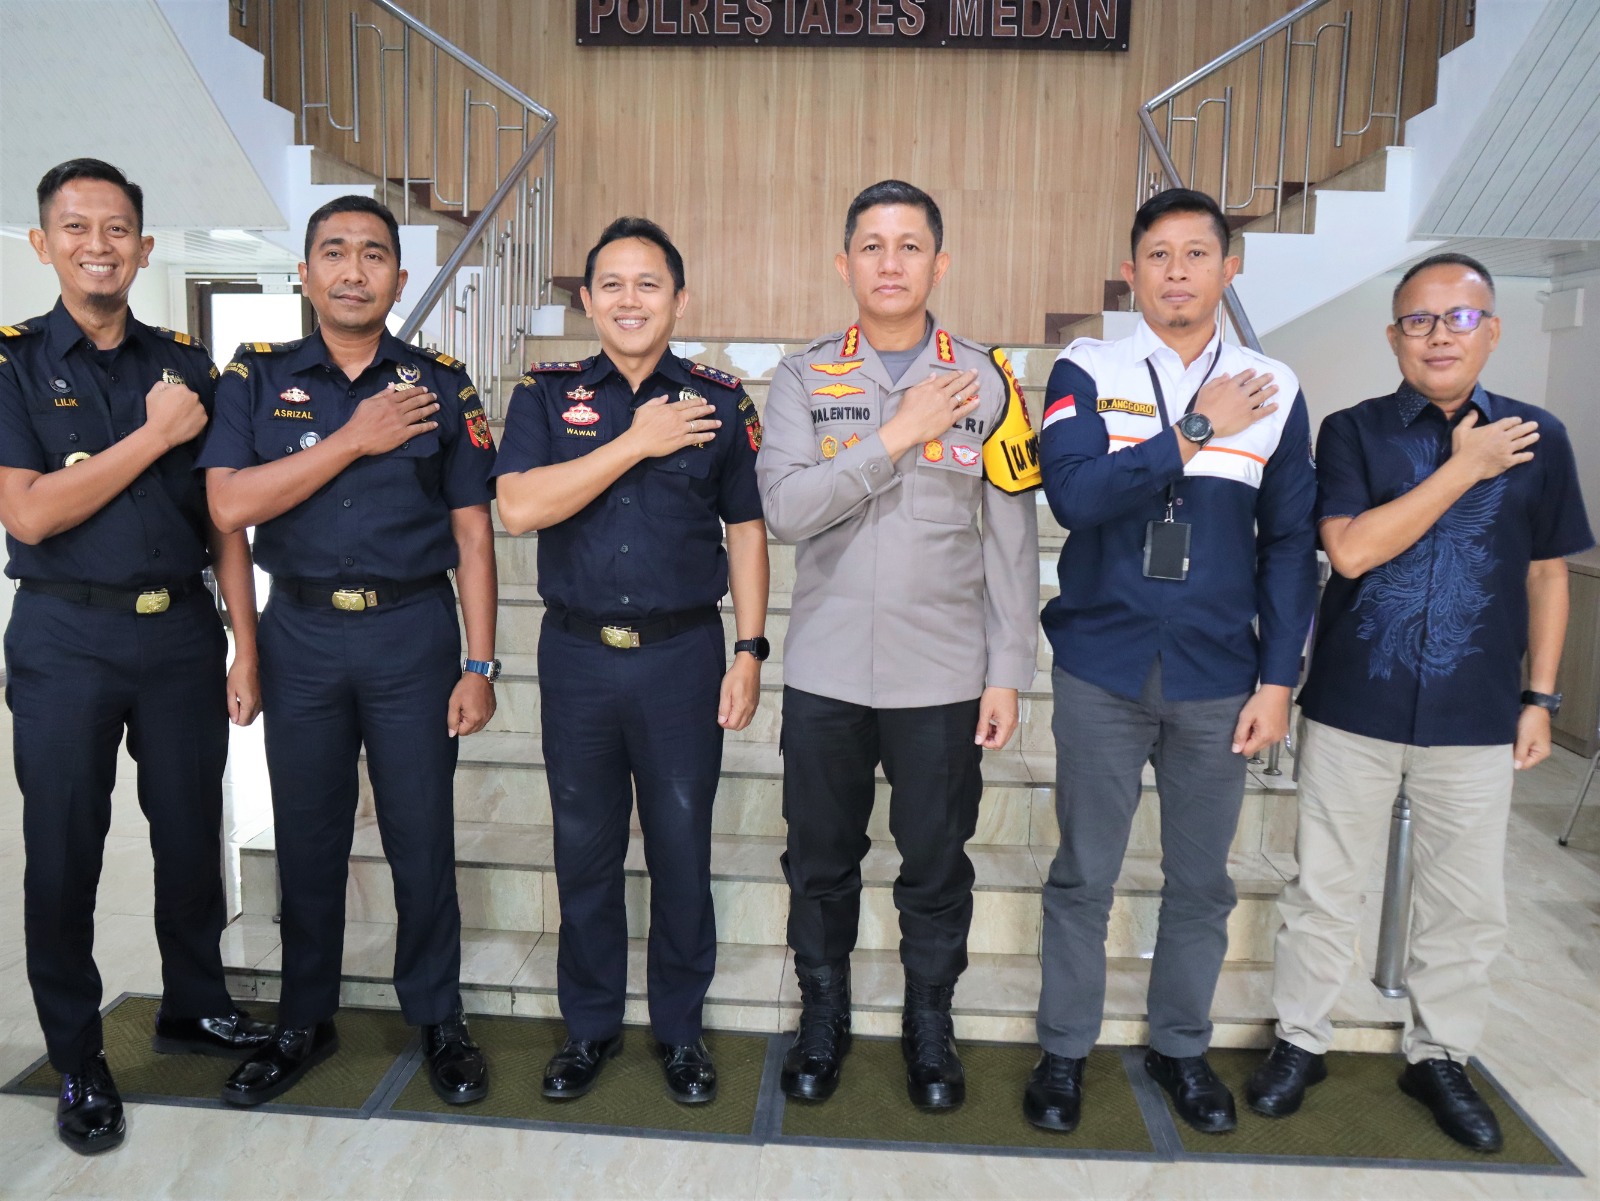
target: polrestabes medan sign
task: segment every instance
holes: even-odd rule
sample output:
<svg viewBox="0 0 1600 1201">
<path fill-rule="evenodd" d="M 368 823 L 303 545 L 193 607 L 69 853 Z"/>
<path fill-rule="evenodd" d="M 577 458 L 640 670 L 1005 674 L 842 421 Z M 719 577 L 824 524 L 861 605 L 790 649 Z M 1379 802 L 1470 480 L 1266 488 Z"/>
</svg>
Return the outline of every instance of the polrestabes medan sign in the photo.
<svg viewBox="0 0 1600 1201">
<path fill-rule="evenodd" d="M 577 43 L 581 46 L 708 46 L 729 45 L 889 48 L 906 47 L 961 49 L 1127 50 L 1131 0 L 577 0 Z"/>
</svg>

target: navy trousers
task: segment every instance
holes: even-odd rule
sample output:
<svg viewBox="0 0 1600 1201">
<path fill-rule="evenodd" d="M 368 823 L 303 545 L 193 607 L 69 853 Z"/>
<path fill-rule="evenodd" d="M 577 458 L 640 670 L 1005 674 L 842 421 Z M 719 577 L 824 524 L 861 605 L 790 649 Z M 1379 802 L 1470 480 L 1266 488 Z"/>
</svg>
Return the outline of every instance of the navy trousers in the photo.
<svg viewBox="0 0 1600 1201">
<path fill-rule="evenodd" d="M 555 865 L 561 908 L 557 995 L 571 1038 L 604 1039 L 617 1033 L 623 1021 L 627 973 L 627 927 L 624 897 L 624 864 L 635 795 L 651 887 L 647 997 L 653 1033 L 660 1041 L 683 1045 L 700 1037 L 703 1001 L 716 967 L 716 929 L 710 889 L 711 815 L 720 771 L 723 732 L 716 719 L 726 652 L 720 622 L 689 630 L 665 641 L 633 649 L 613 648 L 560 631 L 547 621 L 541 631 L 538 655 L 543 745 L 553 812 Z"/>
<path fill-rule="evenodd" d="M 179 1019 L 223 1015 L 234 1010 L 226 991 L 218 942 L 227 916 L 221 869 L 222 782 L 229 742 L 225 695 L 226 639 L 211 597 L 203 590 L 179 600 L 161 615 L 108 610 L 27 591 L 18 592 L 5 636 L 6 698 L 13 715 L 15 773 L 23 795 L 24 921 L 28 975 L 51 1063 L 58 1071 L 75 1072 L 101 1047 L 101 979 L 93 959 L 94 911 L 122 736 L 137 764 L 137 795 L 148 824 L 154 863 L 154 924 L 162 961 L 164 1011 Z"/>
<path fill-rule="evenodd" d="M 458 749 L 446 726 L 448 699 L 460 675 L 460 637 L 452 591 L 443 583 L 437 588 L 360 613 L 306 605 L 275 591 L 265 609 L 258 634 L 266 743 L 282 898 L 282 1026 L 303 1027 L 330 1018 L 338 1008 L 348 867 L 358 796 L 358 755 L 365 745 L 380 837 L 391 870 L 398 919 L 394 982 L 403 1015 L 414 1026 L 445 1021 L 459 1004 L 460 920 L 455 873 L 453 778 Z"/>
</svg>

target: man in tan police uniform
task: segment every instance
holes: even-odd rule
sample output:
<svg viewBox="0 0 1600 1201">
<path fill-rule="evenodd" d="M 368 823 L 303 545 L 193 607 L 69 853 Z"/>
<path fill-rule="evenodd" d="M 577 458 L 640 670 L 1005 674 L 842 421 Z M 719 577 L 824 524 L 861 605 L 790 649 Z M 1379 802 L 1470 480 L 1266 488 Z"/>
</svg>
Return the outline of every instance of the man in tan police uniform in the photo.
<svg viewBox="0 0 1600 1201">
<path fill-rule="evenodd" d="M 782 1085 L 788 1096 L 821 1101 L 833 1093 L 849 1040 L 849 955 L 855 945 L 875 767 L 880 763 L 891 786 L 890 825 L 903 860 L 895 885 L 906 986 L 902 1041 L 911 1100 L 926 1108 L 952 1108 L 964 1099 L 964 1076 L 953 1042 L 949 1005 L 965 963 L 974 871 L 963 847 L 977 826 L 982 750 L 1003 748 L 1018 725 L 1018 694 L 1034 678 L 1038 607 L 1037 442 L 1005 356 L 940 330 L 925 306 L 947 266 L 939 209 L 925 192 L 888 180 L 862 192 L 850 206 L 838 269 L 858 301 L 858 323 L 784 360 L 773 377 L 757 471 L 770 530 L 797 545 L 797 576 L 784 655 L 784 807 L 789 824 L 784 869 L 791 888 L 789 934 L 804 1002 L 799 1031 L 783 1065 Z"/>
</svg>

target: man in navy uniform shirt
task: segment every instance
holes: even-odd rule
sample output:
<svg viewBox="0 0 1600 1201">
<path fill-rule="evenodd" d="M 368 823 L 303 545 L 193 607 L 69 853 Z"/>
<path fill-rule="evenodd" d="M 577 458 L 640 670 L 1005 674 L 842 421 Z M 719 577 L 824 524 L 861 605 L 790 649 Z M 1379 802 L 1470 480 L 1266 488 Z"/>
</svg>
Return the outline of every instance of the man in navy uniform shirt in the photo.
<svg viewBox="0 0 1600 1201">
<path fill-rule="evenodd" d="M 1311 669 L 1300 699 L 1307 722 L 1300 753 L 1298 877 L 1284 893 L 1275 965 L 1276 1043 L 1248 1086 L 1247 1101 L 1259 1112 L 1279 1117 L 1298 1110 L 1307 1087 L 1325 1078 L 1333 1009 L 1352 967 L 1362 891 L 1401 786 L 1411 802 L 1415 864 L 1407 984 L 1412 1009 L 1399 1088 L 1428 1107 L 1445 1133 L 1479 1152 L 1501 1148 L 1499 1123 L 1463 1070 L 1481 1035 L 1490 999 L 1489 968 L 1505 937 L 1504 855 L 1513 775 L 1546 759 L 1569 602 L 1565 557 L 1593 545 L 1569 440 L 1561 422 L 1542 410 L 1486 391 L 1478 379 L 1500 335 L 1492 276 L 1471 257 L 1441 253 L 1411 267 L 1395 290 L 1388 339 L 1404 379 L 1397 392 L 1336 413 L 1324 422 L 1318 442 L 1319 532 L 1335 573 L 1326 588 Z"/>
<path fill-rule="evenodd" d="M 359 751 L 365 746 L 379 832 L 393 875 L 397 921 L 394 984 L 405 1019 L 421 1027 L 432 1086 L 445 1102 L 462 1105 L 486 1095 L 484 1058 L 468 1034 L 459 996 L 460 918 L 455 879 L 453 789 L 459 737 L 480 730 L 493 713 L 496 582 L 489 503 L 493 447 L 481 402 L 461 363 L 394 338 L 384 324 L 405 283 L 396 221 L 386 206 L 351 195 L 324 204 L 309 220 L 301 284 L 319 319 L 319 331 L 295 343 L 243 345 L 222 373 L 214 425 L 203 453 L 212 516 L 225 531 L 256 525 L 255 556 L 274 581 L 260 629 L 261 678 L 282 898 L 282 998 L 274 1040 L 230 1077 L 221 1094 L 230 1104 L 255 1105 L 279 1095 L 336 1048 L 346 878 L 357 802 Z M 466 628 L 468 659 L 462 663 L 452 569 Z"/>
<path fill-rule="evenodd" d="M 1230 1131 L 1236 1124 L 1233 1096 L 1203 1058 L 1212 1032 L 1209 1011 L 1227 946 L 1227 920 L 1237 898 L 1227 865 L 1251 753 L 1283 738 L 1315 597 L 1314 481 L 1305 401 L 1288 367 L 1223 340 L 1216 313 L 1239 260 L 1227 255 L 1229 228 L 1217 203 L 1201 192 L 1175 188 L 1149 199 L 1134 217 L 1131 260 L 1121 266 L 1143 317 L 1132 336 L 1113 343 L 1081 338 L 1061 354 L 1048 382 L 1041 441 L 1043 484 L 1053 513 L 1070 532 L 1059 563 L 1060 593 L 1043 611 L 1043 625 L 1053 647 L 1059 846 L 1044 889 L 1043 980 L 1037 1024 L 1043 1054 L 1024 1095 L 1024 1113 L 1038 1127 L 1067 1131 L 1079 1121 L 1084 1060 L 1098 1035 L 1104 1005 L 1108 916 L 1147 761 L 1154 765 L 1161 806 L 1162 900 L 1147 997 L 1150 1031 L 1145 1071 L 1167 1090 L 1180 1117 L 1202 1132 Z"/>
<path fill-rule="evenodd" d="M 711 815 L 720 770 L 723 731 L 746 728 L 758 703 L 768 582 L 766 535 L 754 470 L 762 429 L 753 404 L 736 378 L 672 354 L 669 339 L 688 302 L 681 255 L 658 225 L 639 218 L 621 218 L 609 225 L 587 258 L 581 299 L 597 330 L 603 353 L 579 363 L 536 363 L 513 393 L 496 470 L 501 519 L 513 534 L 538 529 L 538 587 L 547 607 L 538 652 L 543 747 L 553 814 L 555 866 L 561 909 L 557 994 L 569 1037 L 547 1066 L 542 1092 L 553 1099 L 582 1096 L 620 1046 L 628 963 L 623 868 L 635 791 L 651 885 L 648 967 L 648 1008 L 669 1093 L 679 1103 L 709 1102 L 716 1095 L 716 1071 L 701 1035 L 703 1000 L 715 970 L 716 940 L 710 885 Z M 727 669 L 718 604 L 731 585 L 737 633 L 733 665 Z"/>
<path fill-rule="evenodd" d="M 155 872 L 155 924 L 164 980 L 153 1045 L 162 1052 L 248 1053 L 266 1042 L 270 1028 L 239 1012 L 226 993 L 219 942 L 226 916 L 221 864 L 222 783 L 230 719 L 248 725 L 258 712 L 253 588 L 244 534 L 219 535 L 209 519 L 194 461 L 212 405 L 216 371 L 204 349 L 186 335 L 144 325 L 129 312 L 128 294 L 154 243 L 142 234 L 143 193 L 116 168 L 96 159 L 74 159 L 49 170 L 38 185 L 40 224 L 29 240 L 60 280 L 61 298 L 49 315 L 0 329 L 0 519 L 8 532 L 8 575 L 20 582 L 5 640 L 8 703 L 13 712 L 14 766 L 23 797 L 24 919 L 28 973 L 51 1064 L 64 1075 L 56 1129 L 68 1146 L 85 1153 L 111 1149 L 125 1137 L 122 1105 L 105 1059 L 100 1021 L 101 981 L 93 959 L 94 908 L 122 733 L 138 766 L 137 789 L 149 825 Z M 237 654 L 228 672 L 226 636 L 201 572 L 211 564 L 234 620 Z"/>
</svg>

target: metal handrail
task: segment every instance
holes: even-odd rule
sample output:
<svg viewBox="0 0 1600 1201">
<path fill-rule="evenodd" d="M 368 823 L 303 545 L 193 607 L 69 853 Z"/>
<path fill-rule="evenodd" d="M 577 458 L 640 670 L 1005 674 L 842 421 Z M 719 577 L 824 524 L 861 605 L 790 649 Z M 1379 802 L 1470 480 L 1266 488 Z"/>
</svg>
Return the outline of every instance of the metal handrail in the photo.
<svg viewBox="0 0 1600 1201">
<path fill-rule="evenodd" d="M 1298 95 L 1305 103 L 1304 146 L 1296 145 L 1294 160 L 1302 173 L 1300 232 L 1308 232 L 1315 182 L 1311 177 L 1315 147 L 1342 149 L 1347 138 L 1363 136 L 1379 121 L 1388 121 L 1387 145 L 1398 144 L 1403 127 L 1408 38 L 1414 6 L 1423 0 L 1366 0 L 1362 15 L 1375 9 L 1371 41 L 1373 47 L 1364 103 L 1365 115 L 1347 122 L 1356 0 L 1348 0 L 1340 20 L 1326 20 L 1296 37 L 1296 25 L 1326 6 L 1331 0 L 1308 0 L 1139 106 L 1138 199 L 1140 203 L 1161 187 L 1200 186 L 1215 193 L 1226 214 L 1252 210 L 1264 193 L 1272 196 L 1273 231 L 1282 232 L 1291 136 L 1291 101 Z M 1230 177 L 1235 151 L 1235 84 L 1214 77 L 1255 55 L 1253 112 L 1241 164 L 1250 172 L 1245 187 L 1236 190 Z M 1336 33 L 1338 92 L 1331 127 L 1317 143 L 1317 78 L 1325 34 Z M 1429 0 L 1438 4 L 1437 52 L 1441 55 L 1458 44 L 1456 34 L 1474 25 L 1473 0 Z M 1383 73 L 1385 12 L 1398 6 L 1398 42 L 1393 69 L 1392 107 L 1379 107 L 1379 75 Z M 1271 148 L 1264 103 L 1269 87 L 1268 46 L 1282 36 L 1282 62 L 1270 72 L 1277 77 L 1275 148 Z M 1225 306 L 1242 342 L 1259 350 L 1259 343 L 1231 287 L 1225 297 Z M 1214 116 L 1220 123 L 1210 157 L 1202 158 L 1202 125 Z M 1195 100 L 1184 113 L 1176 112 L 1176 101 L 1193 92 Z M 1180 169 L 1173 156 L 1186 148 L 1188 173 Z M 1262 158 L 1274 163 L 1266 180 L 1261 179 Z"/>
<path fill-rule="evenodd" d="M 299 60 L 288 67 L 300 86 L 294 105 L 300 142 L 322 141 L 325 148 L 377 174 L 386 200 L 395 186 L 400 192 L 391 205 L 402 223 L 411 224 L 414 188 L 428 189 L 430 211 L 453 215 L 463 223 L 464 234 L 400 326 L 401 339 L 423 341 L 464 361 L 493 415 L 507 366 L 521 359 L 533 312 L 550 298 L 556 117 L 543 105 L 390 0 L 348 0 L 348 113 L 334 114 L 335 49 L 330 38 L 329 0 L 295 0 L 291 41 Z M 468 74 L 460 90 L 459 173 L 441 157 L 441 57 Z M 265 22 L 256 46 L 268 60 L 269 98 L 278 103 L 278 0 L 234 0 L 239 27 L 249 27 L 251 3 Z M 431 156 L 431 169 L 424 175 L 413 164 L 413 148 L 419 134 Z M 475 211 L 472 197 L 485 191 L 485 174 L 494 180 L 488 201 Z M 400 73 L 399 97 L 390 101 L 391 61 Z M 413 122 L 414 89 L 420 96 L 422 127 Z M 391 149 L 399 147 L 398 173 L 391 173 Z M 310 115 L 320 110 L 324 124 L 314 132 Z M 358 149 L 371 138 L 376 124 L 376 151 Z M 454 197 L 445 191 L 446 179 L 461 189 Z M 514 158 L 509 170 L 501 171 L 505 157 Z"/>
</svg>

